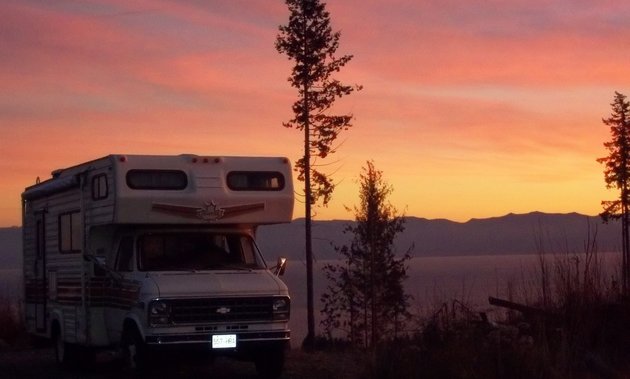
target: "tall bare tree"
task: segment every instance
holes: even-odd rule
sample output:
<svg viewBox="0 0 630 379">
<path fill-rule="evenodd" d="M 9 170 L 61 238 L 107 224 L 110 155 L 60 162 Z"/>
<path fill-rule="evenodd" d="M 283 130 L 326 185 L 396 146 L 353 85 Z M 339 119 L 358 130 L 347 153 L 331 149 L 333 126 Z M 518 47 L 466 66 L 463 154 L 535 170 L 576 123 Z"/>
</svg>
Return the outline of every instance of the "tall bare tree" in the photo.
<svg viewBox="0 0 630 379">
<path fill-rule="evenodd" d="M 610 117 L 603 119 L 603 123 L 610 127 L 611 140 L 603 144 L 610 154 L 606 157 L 597 160 L 605 166 L 604 173 L 607 188 L 619 190 L 619 198 L 612 201 L 601 201 L 604 210 L 601 214 L 602 219 L 607 222 L 611 219 L 620 219 L 622 230 L 622 291 L 624 296 L 629 295 L 630 287 L 630 237 L 628 228 L 630 217 L 630 104 L 627 100 L 625 95 L 615 91 L 615 97 L 611 104 L 612 110 Z"/>
<path fill-rule="evenodd" d="M 304 156 L 295 163 L 299 181 L 304 181 L 305 210 L 305 249 L 307 273 L 307 293 L 308 333 L 304 342 L 304 346 L 311 346 L 315 336 L 313 289 L 312 213 L 312 206 L 320 200 L 326 206 L 330 200 L 335 186 L 329 175 L 316 169 L 313 160 L 317 158 L 324 159 L 335 150 L 334 142 L 341 131 L 350 128 L 353 116 L 349 114 L 338 115 L 330 114 L 331 108 L 336 100 L 362 87 L 345 85 L 332 77 L 352 59 L 352 55 L 335 56 L 339 44 L 340 32 L 333 32 L 330 23 L 330 14 L 326 10 L 326 4 L 319 0 L 285 0 L 290 13 L 288 25 L 280 25 L 275 45 L 278 52 L 285 55 L 295 63 L 288 81 L 298 92 L 298 98 L 292 106 L 294 117 L 283 125 L 290 128 L 295 128 L 304 132 Z"/>
</svg>

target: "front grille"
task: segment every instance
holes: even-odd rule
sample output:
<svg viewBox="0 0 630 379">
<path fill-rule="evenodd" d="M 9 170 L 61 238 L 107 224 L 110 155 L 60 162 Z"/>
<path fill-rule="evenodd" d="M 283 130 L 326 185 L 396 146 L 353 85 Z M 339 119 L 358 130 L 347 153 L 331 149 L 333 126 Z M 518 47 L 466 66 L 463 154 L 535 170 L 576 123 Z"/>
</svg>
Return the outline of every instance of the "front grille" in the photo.
<svg viewBox="0 0 630 379">
<path fill-rule="evenodd" d="M 222 298 L 200 299 L 189 299 L 173 300 L 169 301 L 171 308 L 171 322 L 175 324 L 189 324 L 200 323 L 223 322 L 260 321 L 269 321 L 273 320 L 273 313 L 272 309 L 273 297 L 267 297 L 265 298 Z"/>
</svg>

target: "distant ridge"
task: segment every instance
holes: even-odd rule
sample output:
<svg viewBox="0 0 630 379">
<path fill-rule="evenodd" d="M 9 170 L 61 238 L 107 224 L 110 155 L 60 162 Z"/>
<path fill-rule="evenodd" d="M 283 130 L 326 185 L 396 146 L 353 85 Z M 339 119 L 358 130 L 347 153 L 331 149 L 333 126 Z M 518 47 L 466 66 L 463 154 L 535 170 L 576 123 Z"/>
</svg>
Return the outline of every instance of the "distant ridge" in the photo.
<svg viewBox="0 0 630 379">
<path fill-rule="evenodd" d="M 406 217 L 406 229 L 396 241 L 397 251 L 402 252 L 414 244 L 413 256 L 497 255 L 502 254 L 528 254 L 537 252 L 537 241 L 542 241 L 547 252 L 582 252 L 589 230 L 592 236 L 596 231 L 599 251 L 619 251 L 621 244 L 619 223 L 615 222 L 604 224 L 598 216 L 588 216 L 576 213 L 558 214 L 532 212 L 525 214 L 508 214 L 504 216 L 470 220 L 465 222 L 457 222 L 444 219 L 431 219 L 412 217 Z M 268 262 L 273 262 L 279 255 L 298 261 L 304 260 L 304 219 L 296 219 L 292 223 L 259 227 L 258 244 Z M 343 233 L 344 228 L 353 221 L 331 220 L 329 221 L 313 221 L 314 251 L 316 259 L 321 260 L 339 258 L 332 245 L 340 246 L 349 242 L 350 236 Z M 16 269 L 21 267 L 21 227 L 16 227 L 0 228 L 0 269 Z"/>
<path fill-rule="evenodd" d="M 542 242 L 546 251 L 558 253 L 573 252 L 582 252 L 590 229 L 591 235 L 597 234 L 599 251 L 618 251 L 621 245 L 619 224 L 615 222 L 604 224 L 598 216 L 588 216 L 576 213 L 558 214 L 532 212 L 525 214 L 508 214 L 504 216 L 470 220 L 465 222 L 457 222 L 444 219 L 431 219 L 412 217 L 406 217 L 406 228 L 396 241 L 397 250 L 402 253 L 410 246 L 415 245 L 412 255 L 419 256 L 495 255 L 500 254 L 523 254 L 536 253 L 538 240 Z M 269 259 L 278 255 L 285 255 L 293 259 L 303 259 L 304 244 L 303 219 L 299 219 L 287 225 L 262 226 L 259 231 L 259 245 Z M 320 259 L 335 259 L 337 255 L 329 242 L 338 246 L 348 243 L 350 237 L 342 232 L 345 225 L 349 225 L 353 221 L 315 221 L 313 229 L 315 255 Z"/>
</svg>

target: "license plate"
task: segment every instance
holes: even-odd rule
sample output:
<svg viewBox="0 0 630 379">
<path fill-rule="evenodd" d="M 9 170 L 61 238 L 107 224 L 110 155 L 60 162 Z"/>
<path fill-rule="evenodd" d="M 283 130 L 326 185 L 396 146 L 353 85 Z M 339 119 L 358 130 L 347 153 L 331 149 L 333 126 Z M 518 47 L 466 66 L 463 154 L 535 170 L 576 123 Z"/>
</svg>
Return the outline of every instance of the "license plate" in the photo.
<svg viewBox="0 0 630 379">
<path fill-rule="evenodd" d="M 237 343 L 237 339 L 236 335 L 213 335 L 212 338 L 212 349 L 232 348 L 236 348 Z"/>
</svg>

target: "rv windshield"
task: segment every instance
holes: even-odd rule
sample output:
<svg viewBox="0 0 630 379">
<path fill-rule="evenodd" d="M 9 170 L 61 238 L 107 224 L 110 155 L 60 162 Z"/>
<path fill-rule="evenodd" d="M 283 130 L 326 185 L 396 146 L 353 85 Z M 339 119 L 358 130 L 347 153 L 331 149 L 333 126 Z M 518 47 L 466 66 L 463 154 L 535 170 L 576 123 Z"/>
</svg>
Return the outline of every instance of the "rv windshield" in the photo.
<svg viewBox="0 0 630 379">
<path fill-rule="evenodd" d="M 138 240 L 138 254 L 139 260 L 138 265 L 141 271 L 177 271 L 200 270 L 223 270 L 263 268 L 262 263 L 257 259 L 256 248 L 250 236 L 244 234 L 228 233 L 174 232 L 143 233 Z"/>
</svg>

